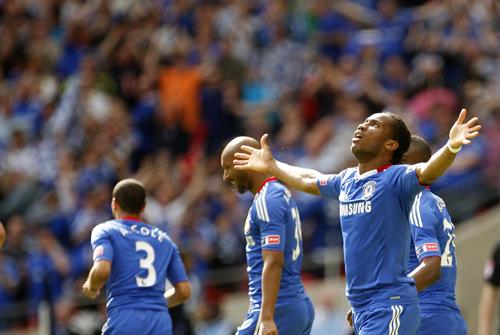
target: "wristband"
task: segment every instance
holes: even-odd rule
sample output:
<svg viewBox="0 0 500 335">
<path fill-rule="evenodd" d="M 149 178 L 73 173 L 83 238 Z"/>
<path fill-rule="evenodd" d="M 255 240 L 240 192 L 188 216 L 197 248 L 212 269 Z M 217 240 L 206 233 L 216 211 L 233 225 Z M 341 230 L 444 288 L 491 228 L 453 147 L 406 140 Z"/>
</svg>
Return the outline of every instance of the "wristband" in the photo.
<svg viewBox="0 0 500 335">
<path fill-rule="evenodd" d="M 459 152 L 461 150 L 462 146 L 461 146 L 457 148 L 453 148 L 451 145 L 450 141 L 447 142 L 447 147 L 450 152 L 455 154 Z"/>
</svg>

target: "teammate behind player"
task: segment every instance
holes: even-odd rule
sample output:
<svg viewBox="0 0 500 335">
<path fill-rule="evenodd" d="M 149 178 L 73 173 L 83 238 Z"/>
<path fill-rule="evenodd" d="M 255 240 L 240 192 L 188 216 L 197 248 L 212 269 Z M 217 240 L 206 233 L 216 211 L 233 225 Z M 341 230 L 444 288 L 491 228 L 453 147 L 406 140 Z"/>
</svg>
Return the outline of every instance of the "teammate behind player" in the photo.
<svg viewBox="0 0 500 335">
<path fill-rule="evenodd" d="M 259 141 L 249 137 L 237 137 L 227 144 L 221 155 L 221 165 L 223 169 L 223 179 L 237 188 L 238 192 L 242 193 L 249 191 L 255 194 L 253 203 L 249 210 L 244 227 L 244 233 L 247 241 L 246 250 L 248 267 L 250 306 L 246 319 L 237 331 L 237 335 L 306 335 L 310 333 L 314 317 L 314 310 L 312 304 L 306 294 L 300 279 L 302 259 L 302 243 L 299 213 L 288 189 L 275 178 L 265 173 L 248 172 L 235 170 L 233 164 L 234 155 L 242 145 L 259 148 Z"/>
<path fill-rule="evenodd" d="M 494 330 L 495 319 L 498 319 L 498 312 L 495 316 L 496 307 L 499 301 L 500 283 L 500 242 L 498 242 L 494 248 L 490 257 L 484 267 L 484 281 L 479 305 L 478 316 L 478 330 L 477 335 L 500 335 L 500 325 L 497 321 L 497 328 Z"/>
<path fill-rule="evenodd" d="M 116 184 L 113 190 L 112 209 L 115 219 L 97 225 L 92 232 L 91 242 L 94 251 L 93 256 L 94 264 L 83 287 L 83 293 L 88 297 L 93 299 L 97 297 L 102 287 L 107 284 L 107 306 L 108 318 L 103 328 L 103 334 L 151 335 L 164 334 L 172 334 L 171 320 L 167 308 L 180 304 L 190 297 L 191 288 L 176 246 L 164 232 L 139 220 L 145 206 L 146 193 L 142 184 L 135 179 L 125 179 Z M 165 292 L 166 278 L 170 281 L 175 289 Z"/>
<path fill-rule="evenodd" d="M 479 135 L 480 126 L 476 124 L 478 119 L 474 118 L 465 123 L 466 113 L 464 108 L 450 131 L 448 143 L 431 157 L 428 162 L 416 166 L 398 165 L 404 153 L 409 147 L 411 136 L 404 122 L 396 115 L 389 113 L 379 113 L 371 115 L 354 132 L 351 149 L 358 162 L 357 168 L 349 168 L 335 175 L 323 175 L 317 171 L 291 166 L 274 159 L 267 143 L 267 134 L 261 138 L 261 150 L 245 145 L 235 156 L 235 169 L 271 174 L 292 187 L 308 193 L 338 198 L 340 202 L 340 216 L 343 239 L 346 280 L 346 293 L 353 309 L 355 333 L 373 335 L 416 334 L 419 326 L 420 312 L 414 281 L 407 276 L 407 267 L 410 244 L 410 231 L 409 216 L 415 195 L 438 178 L 448 169 L 462 145 L 470 143 L 470 139 Z"/>
<path fill-rule="evenodd" d="M 408 268 L 409 276 L 415 279 L 417 291 L 419 291 L 419 300 L 421 312 L 421 322 L 418 334 L 425 335 L 464 335 L 468 332 L 465 321 L 462 317 L 455 298 L 455 290 L 457 270 L 457 266 L 454 241 L 455 237 L 455 228 L 443 200 L 428 189 L 424 190 L 416 196 L 410 215 L 412 241 L 411 242 Z M 403 157 L 403 164 L 415 164 L 428 161 L 431 156 L 431 148 L 423 138 L 413 135 L 410 147 Z"/>
</svg>

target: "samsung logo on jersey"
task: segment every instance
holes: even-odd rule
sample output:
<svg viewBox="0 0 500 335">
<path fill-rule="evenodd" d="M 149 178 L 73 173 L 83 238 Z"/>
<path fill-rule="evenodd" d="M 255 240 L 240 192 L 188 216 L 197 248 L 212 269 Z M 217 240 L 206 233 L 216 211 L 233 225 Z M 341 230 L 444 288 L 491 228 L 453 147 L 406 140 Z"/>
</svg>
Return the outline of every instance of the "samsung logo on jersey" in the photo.
<svg viewBox="0 0 500 335">
<path fill-rule="evenodd" d="M 340 204 L 340 216 L 344 216 L 355 215 L 359 214 L 370 213 L 372 209 L 371 202 L 372 201 L 366 201 L 362 202 L 358 202 L 345 204 Z"/>
</svg>

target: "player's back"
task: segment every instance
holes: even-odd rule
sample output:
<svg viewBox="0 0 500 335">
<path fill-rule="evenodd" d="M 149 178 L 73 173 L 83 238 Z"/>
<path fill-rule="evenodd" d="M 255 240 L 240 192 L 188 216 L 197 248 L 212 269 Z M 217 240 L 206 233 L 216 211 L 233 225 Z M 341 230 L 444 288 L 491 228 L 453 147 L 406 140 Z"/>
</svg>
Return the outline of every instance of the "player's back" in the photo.
<svg viewBox="0 0 500 335">
<path fill-rule="evenodd" d="M 245 235 L 247 242 L 246 248 L 249 280 L 249 292 L 251 303 L 260 306 L 262 295 L 262 273 L 264 264 L 262 258 L 262 250 L 274 250 L 284 252 L 284 263 L 281 278 L 281 282 L 276 305 L 307 299 L 300 277 L 302 261 L 302 240 L 300 219 L 297 207 L 288 189 L 276 179 L 270 179 L 256 195 L 253 203 L 249 211 L 245 225 Z"/>
<path fill-rule="evenodd" d="M 123 220 L 110 220 L 95 227 L 92 233 L 92 243 L 97 246 L 94 251 L 94 258 L 99 257 L 103 249 L 98 248 L 101 243 L 109 243 L 113 249 L 111 274 L 107 284 L 107 305 L 108 311 L 118 307 L 123 308 L 158 310 L 166 310 L 167 306 L 164 296 L 168 268 L 177 249 L 166 233 L 155 227 L 137 220 L 125 219 Z"/>
<path fill-rule="evenodd" d="M 450 308 L 459 311 L 455 298 L 456 270 L 457 261 L 456 261 L 454 240 L 455 236 L 454 232 L 455 228 L 452 222 L 443 200 L 428 190 L 423 190 L 416 198 L 410 214 L 411 229 L 412 235 L 408 270 L 411 272 L 417 267 L 422 259 L 429 256 L 441 256 L 441 275 L 440 279 L 419 293 L 419 298 L 422 309 L 435 309 Z"/>
</svg>

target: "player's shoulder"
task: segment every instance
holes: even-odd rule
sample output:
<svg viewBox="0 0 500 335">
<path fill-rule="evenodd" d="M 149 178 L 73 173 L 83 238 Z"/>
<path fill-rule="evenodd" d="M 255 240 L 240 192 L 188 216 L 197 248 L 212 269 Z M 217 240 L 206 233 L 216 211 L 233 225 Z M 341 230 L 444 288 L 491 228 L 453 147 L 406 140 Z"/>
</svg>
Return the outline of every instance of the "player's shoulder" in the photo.
<svg viewBox="0 0 500 335">
<path fill-rule="evenodd" d="M 392 165 L 385 170 L 389 173 L 387 174 L 402 174 L 407 173 L 405 174 L 414 173 L 418 165 L 399 164 L 397 165 Z"/>
<path fill-rule="evenodd" d="M 284 196 L 286 196 L 291 197 L 291 193 L 289 189 L 283 183 L 278 180 L 274 180 L 270 182 L 269 182 L 264 186 L 260 192 L 260 196 L 264 198 L 267 201 L 271 201 L 275 200 L 280 199 Z"/>
<path fill-rule="evenodd" d="M 116 228 L 119 223 L 119 222 L 113 219 L 114 220 L 110 220 L 102 222 L 96 225 L 93 229 L 93 231 L 98 232 L 108 232 Z"/>
</svg>

